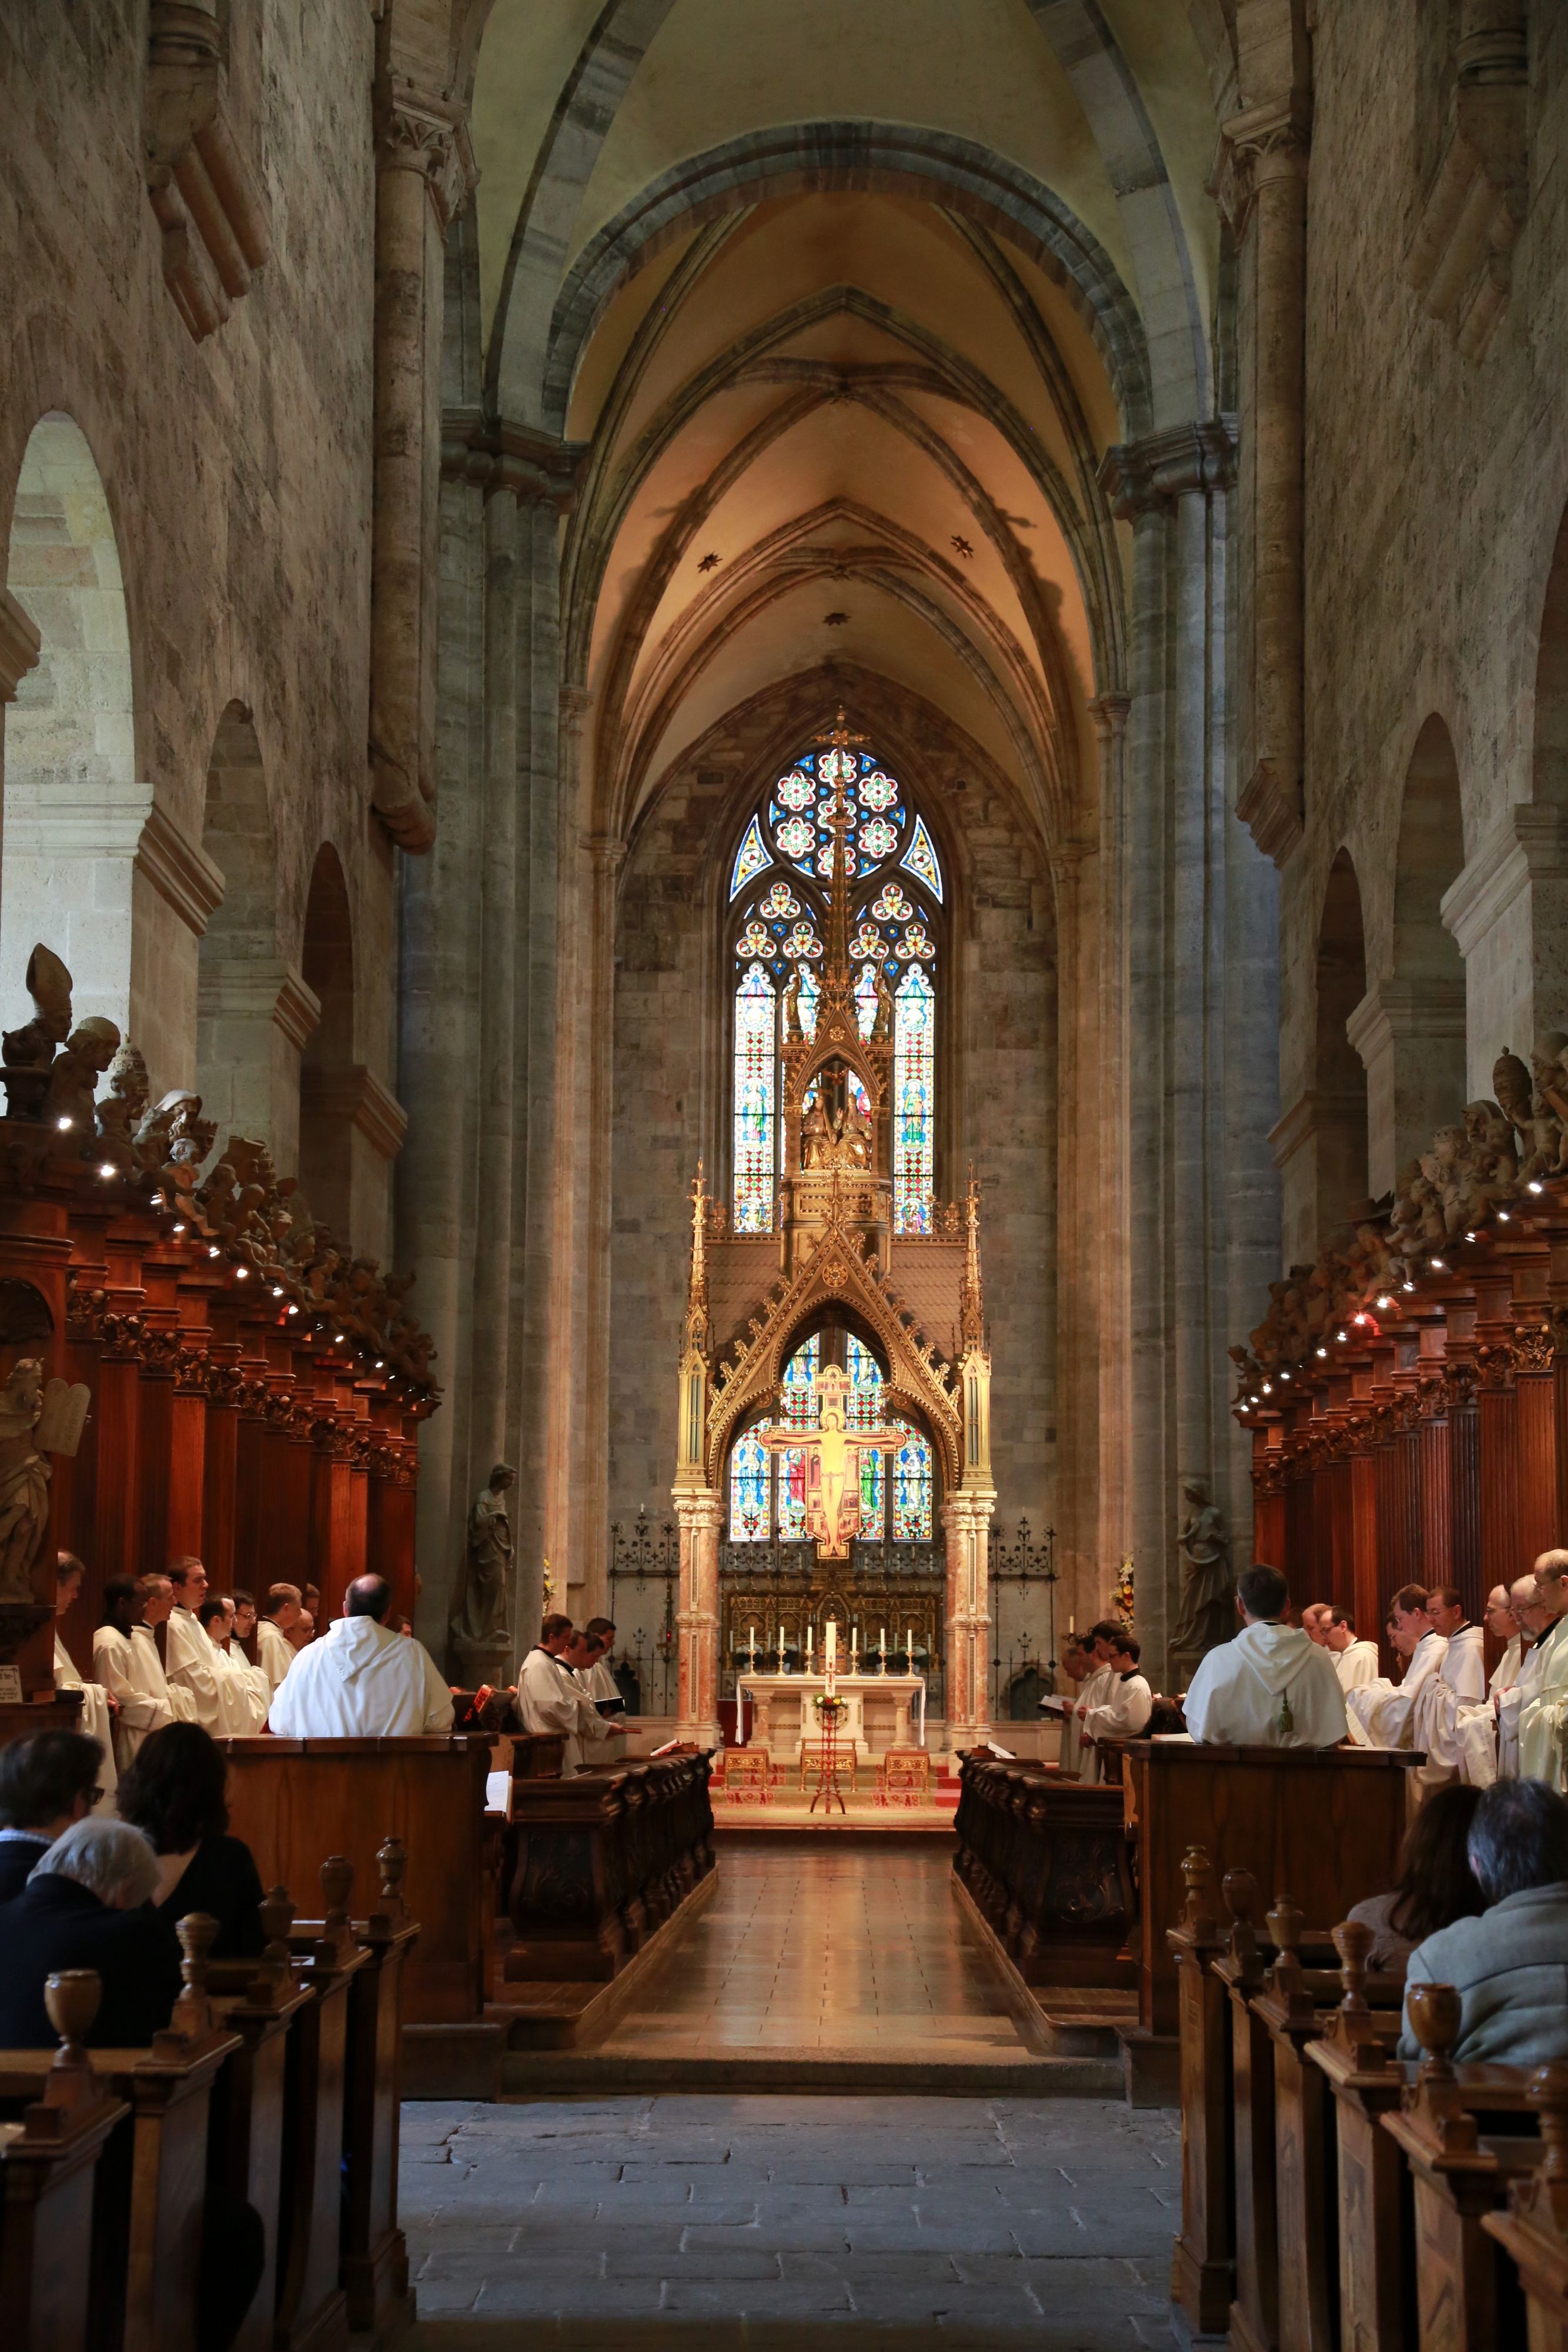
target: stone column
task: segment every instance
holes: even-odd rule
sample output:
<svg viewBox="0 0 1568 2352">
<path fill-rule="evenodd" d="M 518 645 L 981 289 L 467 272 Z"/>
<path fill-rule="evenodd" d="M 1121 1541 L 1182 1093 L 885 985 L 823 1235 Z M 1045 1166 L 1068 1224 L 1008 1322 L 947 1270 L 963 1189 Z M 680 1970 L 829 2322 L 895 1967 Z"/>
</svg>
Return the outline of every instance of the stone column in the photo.
<svg viewBox="0 0 1568 2352">
<path fill-rule="evenodd" d="M 1100 753 L 1099 970 L 1096 1171 L 1099 1213 L 1095 1242 L 1096 1512 L 1093 1560 L 1062 1591 L 1058 1617 L 1071 1616 L 1082 1629 L 1100 1613 L 1104 1577 L 1132 1548 L 1132 1423 L 1129 1389 L 1132 1351 L 1129 1213 L 1130 1186 L 1128 841 L 1124 761 L 1129 695 L 1109 693 L 1090 702 Z M 1087 1119 L 1075 1143 L 1081 1154 L 1094 1127 Z"/>
<path fill-rule="evenodd" d="M 995 1489 L 976 1487 L 957 1489 L 940 1507 L 946 1551 L 944 1752 L 952 1754 L 988 1739 L 989 1732 L 989 1654 L 988 1541 L 996 1498 Z"/>
<path fill-rule="evenodd" d="M 1058 966 L 1057 1392 L 1054 1414 L 1058 1433 L 1056 1496 L 1057 1560 L 1069 1611 L 1077 1607 L 1077 1591 L 1095 1589 L 1097 1559 L 1100 1253 L 1104 1216 L 1096 1129 L 1105 1082 L 1100 1045 L 1099 957 L 1102 950 L 1098 845 L 1071 840 L 1054 843 L 1051 854 L 1056 908 Z"/>
<path fill-rule="evenodd" d="M 674 1490 L 674 1500 L 679 1530 L 678 1685 L 678 1738 L 706 1747 L 717 1747 L 721 1737 L 717 1710 L 719 1658 L 718 1549 L 724 1504 L 721 1495 L 706 1488 L 698 1492 Z"/>
<path fill-rule="evenodd" d="M 1304 307 L 1306 240 L 1307 110 L 1304 93 L 1294 88 L 1230 116 L 1222 127 L 1220 154 L 1212 187 L 1241 253 L 1242 343 L 1249 362 L 1248 415 L 1251 536 L 1250 640 L 1238 664 L 1244 725 L 1249 734 L 1237 809 L 1264 852 L 1282 865 L 1302 835 Z"/>
<path fill-rule="evenodd" d="M 1395 976 L 1372 988 L 1350 1015 L 1345 1033 L 1366 1069 L 1367 1188 L 1375 1196 L 1393 1190 L 1400 1169 L 1428 1147 L 1435 1129 L 1456 1120 L 1465 1097 L 1467 1020 L 1466 982 L 1430 977 L 1405 981 Z M 1342 1196 L 1340 1214 L 1360 1192 L 1354 1184 Z"/>
<path fill-rule="evenodd" d="M 1469 1013 L 1469 1095 L 1471 1099 L 1492 1095 L 1492 1063 L 1509 1049 L 1528 1059 L 1531 1041 L 1547 1031 L 1568 1028 L 1568 808 L 1542 800 L 1515 804 L 1488 831 L 1442 900 L 1442 919 L 1465 960 Z"/>
<path fill-rule="evenodd" d="M 1134 526 L 1134 598 L 1124 786 L 1113 775 L 1113 813 L 1125 815 L 1121 874 L 1108 877 L 1107 942 L 1126 941 L 1125 980 L 1112 967 L 1103 984 L 1125 1007 L 1107 1021 L 1107 1042 L 1125 1036 L 1125 1063 L 1108 1090 L 1112 1182 L 1126 1168 L 1128 1370 L 1106 1402 L 1101 1489 L 1118 1483 L 1113 1443 L 1122 1446 L 1120 1492 L 1105 1501 L 1105 1535 L 1122 1538 L 1101 1561 L 1101 1604 L 1122 1552 L 1134 1556 L 1138 1630 L 1159 1673 L 1176 1586 L 1176 1529 L 1181 1474 L 1204 1475 L 1233 1528 L 1247 1512 L 1246 1461 L 1234 1457 L 1227 1373 L 1235 1294 L 1271 1268 L 1258 1254 L 1259 1202 L 1272 1200 L 1267 1158 L 1238 1151 L 1249 1120 L 1270 1106 L 1274 991 L 1257 982 L 1255 933 L 1273 941 L 1272 871 L 1235 827 L 1228 802 L 1228 744 L 1225 721 L 1227 502 L 1234 454 L 1227 425 L 1213 418 L 1109 451 L 1100 477 L 1115 513 Z M 1119 775 L 1121 711 L 1107 712 L 1108 756 Z M 1111 1267 L 1112 1302 L 1120 1311 L 1121 1268 Z M 1102 1389 L 1119 1379 L 1113 1357 L 1103 1365 Z M 1245 950 L 1241 971 L 1232 971 L 1233 943 Z"/>
<path fill-rule="evenodd" d="M 441 374 L 444 235 L 476 179 L 463 110 L 383 70 L 375 89 L 377 143 L 370 751 L 373 804 L 393 839 L 408 851 L 428 851 L 434 838 L 438 563 L 441 445 Z"/>
</svg>

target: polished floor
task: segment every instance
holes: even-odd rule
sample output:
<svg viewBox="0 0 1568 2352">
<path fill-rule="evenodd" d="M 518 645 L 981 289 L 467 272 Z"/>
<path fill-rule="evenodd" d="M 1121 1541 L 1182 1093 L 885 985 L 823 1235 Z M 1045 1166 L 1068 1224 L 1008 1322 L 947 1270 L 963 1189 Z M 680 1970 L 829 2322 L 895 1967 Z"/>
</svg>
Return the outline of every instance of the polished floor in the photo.
<svg viewBox="0 0 1568 2352">
<path fill-rule="evenodd" d="M 601 2048 L 650 2053 L 688 2046 L 707 2052 L 789 2050 L 936 2056 L 956 2053 L 1024 2054 L 1026 2047 L 1007 2008 L 999 1979 L 977 1946 L 962 1934 L 952 1890 L 951 1842 L 865 1848 L 839 1839 L 788 1847 L 725 1844 L 716 1892 Z"/>
<path fill-rule="evenodd" d="M 401 2203 L 421 2320 L 409 2352 L 489 2352 L 518 2345 L 657 2352 L 804 2352 L 827 2329 L 851 2328 L 880 2347 L 1030 2346 L 1032 2352 L 1176 2352 L 1168 2315 L 1170 2244 L 1180 2213 L 1180 2118 L 1086 2099 L 728 2095 L 405 2107 Z"/>
</svg>

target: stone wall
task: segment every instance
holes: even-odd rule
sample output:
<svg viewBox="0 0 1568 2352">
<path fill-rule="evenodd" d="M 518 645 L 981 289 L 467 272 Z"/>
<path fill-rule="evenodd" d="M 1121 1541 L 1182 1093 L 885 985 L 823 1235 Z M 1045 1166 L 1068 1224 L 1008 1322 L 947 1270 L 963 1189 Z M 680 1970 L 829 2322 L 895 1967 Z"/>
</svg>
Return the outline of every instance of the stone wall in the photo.
<svg viewBox="0 0 1568 2352">
<path fill-rule="evenodd" d="M 6 94 L 0 228 L 0 539 L 10 537 L 25 453 L 41 418 L 68 417 L 80 431 L 104 499 L 122 592 L 131 713 L 108 810 L 78 810 L 81 844 L 37 834 L 39 778 L 73 773 L 76 729 L 93 724 L 91 688 L 71 709 L 70 647 L 51 658 L 50 565 L 71 552 L 37 502 L 51 488 L 40 478 L 17 505 L 10 583 L 24 608 L 36 596 L 46 654 L 6 724 L 18 866 L 0 937 L 0 1013 L 14 1018 L 35 925 L 47 937 L 51 907 L 83 971 L 78 1009 L 113 1011 L 144 1046 L 155 1090 L 196 1078 L 199 942 L 226 879 L 203 846 L 209 768 L 225 710 L 244 714 L 264 773 L 272 865 L 264 920 L 246 920 L 245 945 L 284 1042 L 277 1052 L 286 1074 L 296 1066 L 309 1002 L 298 990 L 309 877 L 322 842 L 334 845 L 347 883 L 354 950 L 353 1062 L 391 1085 L 395 935 L 391 845 L 369 816 L 366 757 L 371 545 L 374 164 L 371 108 L 374 25 L 360 0 L 324 0 L 306 10 L 258 0 L 228 10 L 230 121 L 270 215 L 272 254 L 225 324 L 195 341 L 168 293 L 142 164 L 147 10 L 125 5 L 70 11 L 25 0 L 0 19 L 0 88 Z M 389 1184 L 359 1187 L 360 1245 L 385 1250 Z M 250 1013 L 260 1075 L 247 1105 L 271 1098 L 274 1040 Z M 113 931 L 111 972 L 91 949 L 94 908 Z M 288 1166 L 297 1122 L 283 1104 L 272 1138 Z"/>
<path fill-rule="evenodd" d="M 1463 1023 L 1469 1097 L 1490 1096 L 1496 1055 L 1568 1023 L 1568 824 L 1563 811 L 1565 583 L 1552 576 L 1568 491 L 1561 390 L 1568 348 L 1568 19 L 1557 8 L 1531 6 L 1525 215 L 1511 257 L 1496 266 L 1508 305 L 1478 353 L 1469 357 L 1410 282 L 1406 257 L 1452 119 L 1453 71 L 1418 0 L 1382 9 L 1321 8 L 1314 43 L 1306 310 L 1305 586 L 1305 841 L 1284 869 L 1282 893 L 1281 1100 L 1296 1150 L 1284 1159 L 1286 1258 L 1310 1255 L 1317 1223 L 1311 1181 L 1319 942 L 1331 864 L 1347 846 L 1360 889 L 1368 994 L 1352 1034 L 1373 1077 L 1374 1182 L 1381 1188 L 1415 1131 L 1399 1107 L 1452 1088 L 1458 1073 L 1451 1030 Z M 1450 742 L 1463 836 L 1406 820 L 1407 779 L 1428 772 L 1443 730 Z M 1464 952 L 1463 988 L 1453 1009 L 1430 984 L 1442 967 L 1438 923 Z"/>
</svg>

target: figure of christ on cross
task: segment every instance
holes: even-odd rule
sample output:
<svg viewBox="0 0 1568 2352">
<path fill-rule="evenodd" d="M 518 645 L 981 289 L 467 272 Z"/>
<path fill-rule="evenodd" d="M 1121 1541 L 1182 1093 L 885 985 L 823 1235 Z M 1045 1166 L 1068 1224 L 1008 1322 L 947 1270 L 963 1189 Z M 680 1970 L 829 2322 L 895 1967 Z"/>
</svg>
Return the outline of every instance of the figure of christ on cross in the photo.
<svg viewBox="0 0 1568 2352">
<path fill-rule="evenodd" d="M 873 1450 L 894 1455 L 905 1442 L 907 1431 L 891 1427 L 850 1430 L 846 1425 L 846 1403 L 851 1384 L 846 1371 L 831 1364 L 817 1372 L 812 1386 L 819 1411 L 817 1425 L 785 1425 L 757 1433 L 760 1444 L 770 1452 L 800 1451 L 805 1455 L 807 1526 L 821 1559 L 848 1558 L 850 1541 L 861 1528 L 861 1455 Z"/>
</svg>

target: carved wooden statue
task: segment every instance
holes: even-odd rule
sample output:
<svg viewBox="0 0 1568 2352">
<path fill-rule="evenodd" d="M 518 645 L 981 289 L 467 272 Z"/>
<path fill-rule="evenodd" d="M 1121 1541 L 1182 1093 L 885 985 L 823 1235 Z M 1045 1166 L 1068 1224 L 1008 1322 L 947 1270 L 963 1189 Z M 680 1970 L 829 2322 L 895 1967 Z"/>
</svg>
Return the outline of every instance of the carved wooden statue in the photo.
<svg viewBox="0 0 1568 2352">
<path fill-rule="evenodd" d="M 18 1361 L 0 1392 L 0 1601 L 32 1601 L 31 1571 L 41 1546 L 48 1517 L 50 1466 L 37 1448 L 35 1433 L 43 1410 L 43 1365 L 39 1359 L 25 1358 Z"/>
</svg>

